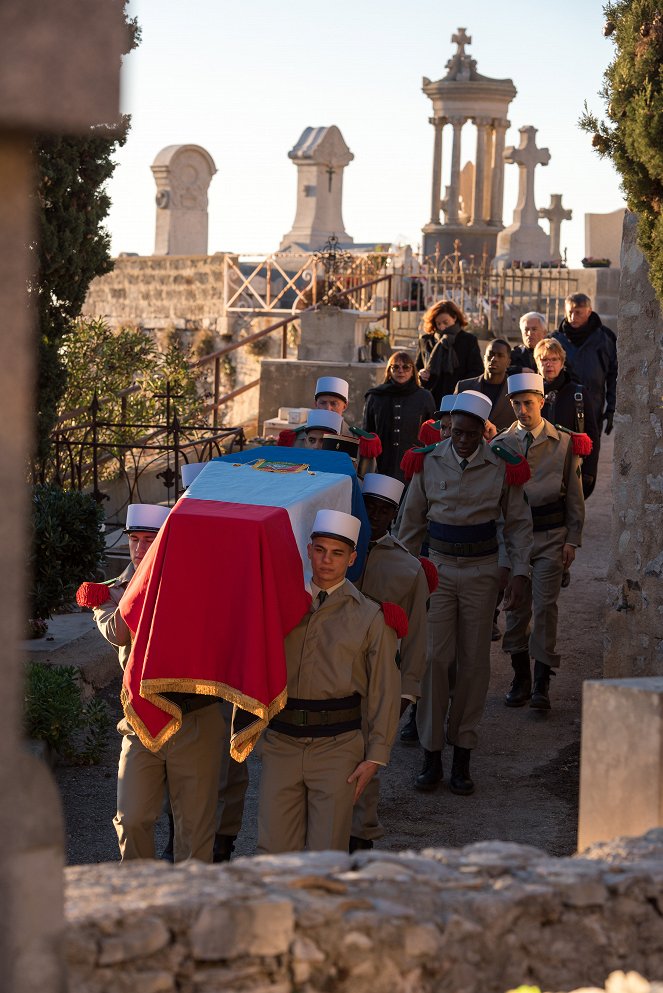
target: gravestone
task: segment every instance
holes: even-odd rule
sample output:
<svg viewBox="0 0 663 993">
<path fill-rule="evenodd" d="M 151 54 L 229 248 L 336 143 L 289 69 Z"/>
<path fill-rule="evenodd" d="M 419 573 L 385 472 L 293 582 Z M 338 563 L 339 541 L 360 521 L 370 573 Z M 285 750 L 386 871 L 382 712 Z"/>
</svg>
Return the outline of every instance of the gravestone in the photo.
<svg viewBox="0 0 663 993">
<path fill-rule="evenodd" d="M 518 197 L 512 224 L 498 234 L 494 265 L 499 266 L 507 264 L 513 260 L 530 261 L 536 264 L 550 260 L 550 248 L 548 236 L 538 223 L 538 212 L 535 201 L 534 190 L 535 170 L 537 165 L 547 165 L 550 159 L 550 151 L 546 148 L 538 148 L 536 144 L 537 129 L 531 126 L 519 128 L 520 144 L 518 148 L 511 146 L 504 150 L 504 162 L 518 165 L 519 173 L 519 184 Z"/>
<path fill-rule="evenodd" d="M 216 170 L 213 159 L 203 147 L 189 144 L 167 146 L 158 153 L 151 167 L 157 187 L 156 202 L 157 211 L 154 255 L 208 255 L 208 189 Z"/>
<path fill-rule="evenodd" d="M 282 239 L 279 251 L 314 251 L 322 249 L 329 238 L 335 235 L 340 244 L 350 244 L 354 241 L 345 230 L 342 214 L 342 193 L 343 171 L 354 157 L 337 126 L 306 128 L 293 148 L 288 154 L 297 167 L 297 201 L 295 218 L 292 229 Z"/>
<path fill-rule="evenodd" d="M 561 259 L 561 225 L 563 221 L 572 219 L 572 210 L 566 209 L 562 206 L 562 194 L 551 194 L 550 203 L 547 208 L 539 208 L 538 213 L 539 217 L 549 220 L 550 232 L 550 246 L 549 244 L 550 258 L 553 260 Z"/>
</svg>

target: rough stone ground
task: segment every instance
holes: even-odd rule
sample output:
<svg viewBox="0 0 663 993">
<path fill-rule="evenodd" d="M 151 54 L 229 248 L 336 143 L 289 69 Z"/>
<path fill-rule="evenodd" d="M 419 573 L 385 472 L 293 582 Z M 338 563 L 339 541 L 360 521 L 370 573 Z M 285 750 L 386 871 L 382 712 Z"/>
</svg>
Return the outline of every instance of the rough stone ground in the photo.
<svg viewBox="0 0 663 993">
<path fill-rule="evenodd" d="M 611 507 L 612 438 L 604 438 L 596 490 L 588 502 L 584 544 L 573 566 L 571 585 L 561 593 L 558 644 L 564 661 L 550 693 L 554 709 L 547 715 L 526 709 L 508 710 L 501 701 L 510 681 L 510 666 L 498 643 L 492 648 L 492 676 L 485 715 L 480 730 L 480 744 L 473 757 L 472 772 L 477 789 L 469 799 L 452 795 L 444 785 L 432 794 L 418 794 L 411 786 L 422 759 L 419 750 L 395 744 L 391 763 L 383 775 L 381 813 L 386 834 L 377 847 L 394 850 L 457 846 L 490 839 L 535 845 L 551 855 L 568 855 L 576 850 L 582 680 L 601 677 L 605 589 Z M 117 860 L 115 832 L 112 825 L 119 740 L 114 735 L 102 765 L 91 768 L 59 768 L 56 773 L 62 795 L 66 824 L 66 855 L 68 864 Z M 251 777 L 243 828 L 237 843 L 237 854 L 250 855 L 255 851 L 257 790 L 260 767 L 259 756 L 250 757 Z M 119 718 L 119 679 L 102 691 Z M 58 661 L 74 662 L 76 651 L 91 651 L 87 637 L 73 644 L 67 658 L 58 656 Z M 164 824 L 157 827 L 157 845 L 164 843 Z M 445 756 L 445 772 L 450 767 L 450 749 Z"/>
</svg>

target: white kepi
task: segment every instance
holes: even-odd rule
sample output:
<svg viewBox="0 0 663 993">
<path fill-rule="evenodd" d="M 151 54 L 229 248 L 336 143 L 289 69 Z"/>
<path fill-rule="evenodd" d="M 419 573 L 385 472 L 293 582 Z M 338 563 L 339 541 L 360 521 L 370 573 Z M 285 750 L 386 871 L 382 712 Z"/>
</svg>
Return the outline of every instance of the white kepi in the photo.
<svg viewBox="0 0 663 993">
<path fill-rule="evenodd" d="M 454 404 L 451 413 L 465 413 L 473 416 L 484 422 L 489 418 L 491 412 L 492 406 L 490 399 L 482 393 L 472 390 L 467 390 L 456 395 Z"/>
<path fill-rule="evenodd" d="M 367 473 L 364 478 L 362 489 L 363 497 L 372 496 L 390 503 L 398 508 L 405 484 L 399 480 L 386 475 L 375 473 Z"/>
<path fill-rule="evenodd" d="M 323 409 L 315 409 L 309 411 L 305 425 L 299 428 L 298 431 L 305 431 L 317 429 L 336 435 L 341 433 L 343 418 L 341 414 Z"/>
<path fill-rule="evenodd" d="M 439 414 L 448 414 L 453 410 L 455 402 L 458 397 L 454 394 L 442 396 L 438 411 Z"/>
<path fill-rule="evenodd" d="M 182 482 L 185 489 L 189 487 L 208 463 L 202 462 L 195 462 L 183 464 L 180 469 Z"/>
<path fill-rule="evenodd" d="M 317 381 L 315 389 L 315 399 L 317 400 L 318 396 L 323 395 L 332 395 L 338 397 L 347 403 L 349 398 L 349 386 L 348 382 L 340 378 L 328 376 L 329 377 L 320 377 Z"/>
<path fill-rule="evenodd" d="M 155 504 L 129 504 L 127 510 L 125 533 L 140 531 L 158 532 L 168 516 L 171 508 Z"/>
<path fill-rule="evenodd" d="M 317 511 L 310 537 L 329 537 L 343 541 L 355 548 L 356 546 L 361 526 L 361 521 L 352 515 L 339 511 L 325 509 Z"/>
<path fill-rule="evenodd" d="M 528 392 L 533 392 L 544 396 L 544 382 L 543 378 L 540 374 L 532 372 L 526 372 L 512 375 L 507 378 L 507 396 L 511 397 L 519 393 Z"/>
</svg>

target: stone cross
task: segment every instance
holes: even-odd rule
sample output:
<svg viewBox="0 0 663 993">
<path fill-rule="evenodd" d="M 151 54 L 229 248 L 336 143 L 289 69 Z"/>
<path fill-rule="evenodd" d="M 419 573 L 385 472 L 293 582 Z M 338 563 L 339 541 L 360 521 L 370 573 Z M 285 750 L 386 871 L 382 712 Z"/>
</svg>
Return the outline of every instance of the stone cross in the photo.
<svg viewBox="0 0 663 993">
<path fill-rule="evenodd" d="M 451 41 L 459 46 L 456 53 L 455 53 L 457 57 L 461 57 L 465 56 L 465 45 L 471 44 L 472 40 L 471 36 L 467 35 L 465 28 L 459 28 L 456 34 L 452 35 Z"/>
<path fill-rule="evenodd" d="M 561 223 L 565 220 L 571 220 L 572 216 L 572 210 L 563 208 L 562 203 L 562 194 L 551 194 L 550 203 L 547 208 L 540 208 L 538 211 L 538 216 L 548 220 L 550 225 L 550 250 L 552 259 L 561 259 L 560 241 Z"/>
<path fill-rule="evenodd" d="M 534 177 L 536 165 L 547 165 L 550 160 L 550 153 L 548 148 L 537 148 L 536 143 L 536 137 L 537 129 L 532 126 L 528 126 L 519 129 L 520 137 L 520 146 L 516 149 L 513 145 L 504 150 L 504 162 L 517 164 L 519 168 L 519 187 L 517 204 L 514 213 L 514 223 L 524 226 L 538 226 L 538 213 L 535 202 L 534 191 Z"/>
</svg>

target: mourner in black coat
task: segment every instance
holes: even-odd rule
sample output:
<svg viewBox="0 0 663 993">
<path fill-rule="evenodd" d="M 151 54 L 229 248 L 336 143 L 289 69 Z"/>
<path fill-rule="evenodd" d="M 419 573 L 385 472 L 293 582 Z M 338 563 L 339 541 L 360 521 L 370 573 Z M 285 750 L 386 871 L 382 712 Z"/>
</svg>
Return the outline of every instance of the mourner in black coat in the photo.
<svg viewBox="0 0 663 993">
<path fill-rule="evenodd" d="M 431 344 L 431 335 L 436 334 L 439 339 L 430 352 L 425 365 L 420 372 L 421 383 L 431 391 L 438 407 L 442 396 L 453 393 L 457 383 L 463 379 L 482 374 L 483 364 L 477 339 L 470 333 L 464 330 L 467 320 L 461 310 L 453 301 L 443 300 L 431 307 L 424 317 L 424 334 L 420 337 L 418 358 L 420 362 Z"/>
<path fill-rule="evenodd" d="M 600 445 L 600 427 L 597 422 L 591 396 L 584 386 L 577 382 L 568 369 L 564 367 L 565 353 L 559 342 L 552 338 L 546 338 L 535 347 L 535 357 L 538 369 L 544 380 L 545 403 L 542 412 L 544 419 L 575 432 L 585 432 L 592 440 L 592 452 L 583 458 L 581 470 L 582 476 L 583 493 L 586 499 L 590 496 L 595 486 Z"/>
<path fill-rule="evenodd" d="M 492 407 L 489 419 L 499 433 L 509 427 L 515 420 L 513 409 L 507 395 L 507 372 L 511 359 L 511 347 L 505 339 L 497 338 L 489 343 L 483 357 L 484 371 L 483 375 L 463 380 L 457 384 L 454 392 L 459 393 L 469 390 L 473 390 L 483 393 L 491 400 Z"/>
<path fill-rule="evenodd" d="M 421 424 L 432 417 L 436 409 L 432 394 L 419 385 L 418 375 L 411 357 L 407 352 L 399 351 L 390 356 L 383 383 L 367 391 L 363 419 L 363 429 L 377 433 L 382 443 L 382 453 L 377 459 L 377 472 L 405 481 L 400 467 L 401 459 L 407 450 L 417 443 L 417 437 Z"/>
</svg>

